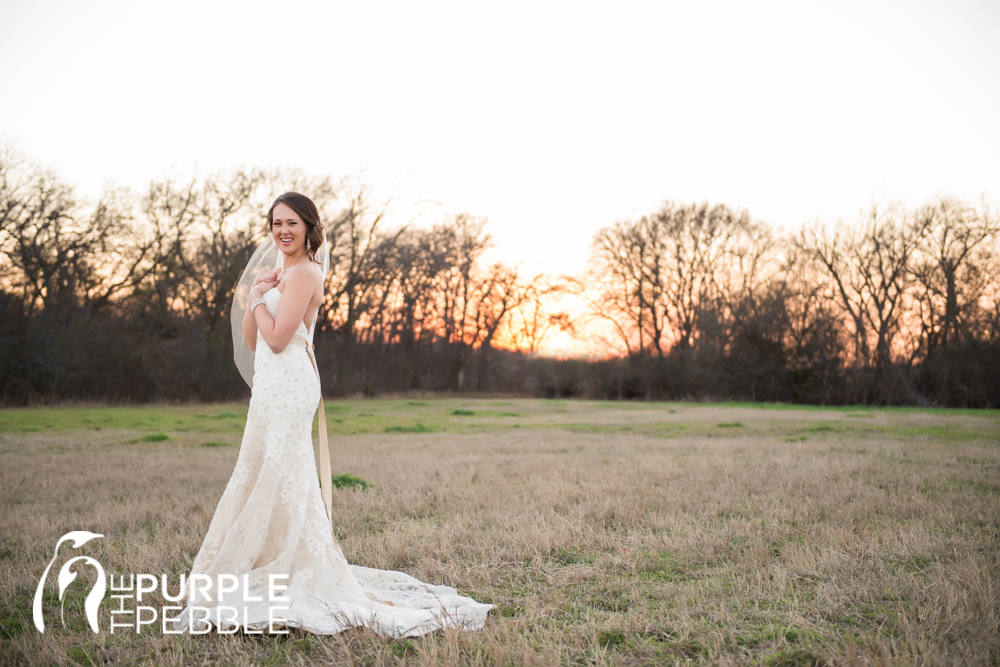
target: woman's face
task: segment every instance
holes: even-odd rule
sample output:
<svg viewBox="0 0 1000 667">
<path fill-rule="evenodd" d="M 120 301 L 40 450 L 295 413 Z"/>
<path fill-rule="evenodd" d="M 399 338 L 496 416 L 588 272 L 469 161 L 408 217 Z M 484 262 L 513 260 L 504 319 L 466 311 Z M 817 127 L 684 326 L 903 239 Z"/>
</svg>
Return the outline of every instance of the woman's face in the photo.
<svg viewBox="0 0 1000 667">
<path fill-rule="evenodd" d="M 287 257 L 294 257 L 305 249 L 307 226 L 291 208 L 283 203 L 277 203 L 272 212 L 272 233 L 275 243 Z"/>
</svg>

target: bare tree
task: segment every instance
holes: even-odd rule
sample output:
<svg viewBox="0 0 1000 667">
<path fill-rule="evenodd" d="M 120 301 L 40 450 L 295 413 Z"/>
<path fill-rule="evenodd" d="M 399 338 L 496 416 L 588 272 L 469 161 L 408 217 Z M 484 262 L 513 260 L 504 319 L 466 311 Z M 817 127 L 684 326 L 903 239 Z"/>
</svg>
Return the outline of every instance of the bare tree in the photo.
<svg viewBox="0 0 1000 667">
<path fill-rule="evenodd" d="M 995 254 L 994 242 L 1000 232 L 1000 218 L 984 206 L 979 210 L 967 204 L 951 199 L 943 199 L 916 212 L 919 223 L 926 231 L 914 257 L 913 274 L 917 284 L 915 306 L 919 313 L 921 336 L 920 353 L 931 356 L 970 335 L 981 299 L 995 277 L 988 269 Z"/>
<path fill-rule="evenodd" d="M 760 280 L 758 275 L 765 256 L 771 249 L 770 237 L 762 226 L 751 221 L 746 211 L 735 211 L 725 206 L 693 205 L 681 206 L 668 202 L 655 214 L 632 221 L 621 221 L 595 234 L 590 277 L 599 287 L 599 296 L 589 299 L 595 315 L 613 322 L 630 354 L 663 356 L 669 350 L 689 356 L 699 340 L 717 332 L 708 330 L 710 321 L 724 321 L 732 290 L 753 290 Z"/>
<path fill-rule="evenodd" d="M 893 360 L 893 343 L 903 320 L 904 298 L 910 287 L 910 263 L 917 248 L 923 241 L 928 229 L 926 218 L 909 217 L 898 205 L 882 209 L 874 205 L 859 225 L 835 231 L 806 226 L 796 240 L 797 248 L 809 259 L 828 285 L 828 295 L 850 319 L 853 344 L 853 364 L 873 371 L 872 381 L 865 383 L 864 399 L 883 403 L 894 399 L 895 384 L 889 382 L 888 374 Z"/>
<path fill-rule="evenodd" d="M 573 289 L 572 284 L 564 279 L 554 279 L 541 273 L 533 278 L 525 293 L 525 300 L 512 310 L 508 331 L 514 349 L 527 351 L 529 357 L 534 357 L 538 354 L 540 347 L 550 333 L 554 329 L 575 334 L 576 329 L 568 313 L 563 310 L 554 310 L 550 304 L 553 299 L 565 294 L 571 294 Z"/>
<path fill-rule="evenodd" d="M 478 343 L 479 363 L 477 377 L 478 390 L 487 389 L 487 370 L 493 342 L 499 328 L 503 325 L 509 326 L 510 315 L 518 308 L 533 298 L 540 280 L 538 276 L 528 280 L 521 280 L 517 267 L 509 267 L 497 262 L 487 269 L 477 288 L 473 315 L 477 331 L 474 344 Z"/>
<path fill-rule="evenodd" d="M 401 228 L 382 233 L 391 200 L 377 205 L 371 201 L 371 187 L 359 182 L 345 188 L 343 209 L 330 221 L 328 232 L 331 243 L 331 265 L 333 276 L 327 300 L 333 326 L 337 328 L 346 347 L 355 340 L 355 330 L 371 299 L 371 292 L 380 281 L 380 277 L 387 269 L 386 260 L 389 255 L 388 250 L 405 228 Z"/>
<path fill-rule="evenodd" d="M 67 314 L 79 309 L 86 309 L 93 300 L 105 300 L 114 290 L 114 284 L 108 286 L 103 264 L 122 228 L 124 215 L 109 193 L 89 214 L 82 214 L 70 187 L 61 181 L 51 172 L 20 163 L 8 152 L 0 166 L 0 251 L 11 263 L 1 276 L 11 289 L 20 292 L 25 315 L 29 317 L 42 310 Z"/>
</svg>

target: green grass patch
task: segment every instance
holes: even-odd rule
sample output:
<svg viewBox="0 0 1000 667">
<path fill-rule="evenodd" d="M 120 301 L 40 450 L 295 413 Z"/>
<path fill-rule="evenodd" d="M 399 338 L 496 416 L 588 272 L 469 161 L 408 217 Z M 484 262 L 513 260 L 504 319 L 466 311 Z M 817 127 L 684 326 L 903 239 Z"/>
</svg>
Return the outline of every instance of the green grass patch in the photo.
<svg viewBox="0 0 1000 667">
<path fill-rule="evenodd" d="M 682 563 L 669 551 L 661 551 L 654 554 L 649 554 L 639 563 L 637 575 L 641 580 L 665 583 L 685 583 L 697 579 L 696 572 L 701 569 L 703 563 Z"/>
<path fill-rule="evenodd" d="M 338 488 L 358 488 L 365 490 L 373 487 L 373 484 L 361 478 L 351 474 L 346 473 L 337 475 L 331 477 L 332 485 Z"/>
<path fill-rule="evenodd" d="M 554 550 L 550 553 L 550 558 L 557 563 L 565 566 L 577 564 L 590 564 L 594 562 L 593 555 L 584 551 L 578 547 L 570 547 L 568 548 L 561 548 Z"/>
<path fill-rule="evenodd" d="M 332 435 L 391 433 L 478 433 L 499 432 L 509 429 L 553 429 L 592 434 L 631 434 L 656 438 L 719 437 L 721 429 L 739 429 L 741 435 L 792 439 L 825 434 L 864 437 L 888 435 L 898 439 L 938 439 L 948 442 L 969 442 L 1000 443 L 1000 426 L 994 418 L 982 423 L 911 425 L 899 417 L 889 422 L 847 417 L 866 415 L 880 416 L 926 412 L 951 416 L 971 414 L 980 417 L 991 417 L 1000 411 L 939 409 L 800 406 L 780 404 L 718 404 L 541 399 L 493 400 L 446 396 L 422 400 L 380 399 L 376 400 L 348 399 L 325 405 L 328 430 Z M 230 438 L 212 437 L 216 434 L 234 435 L 243 432 L 247 405 L 237 403 L 194 406 L 144 406 L 33 408 L 0 409 L 0 432 L 13 431 L 32 433 L 51 431 L 137 429 L 153 433 L 191 433 L 203 436 L 197 440 L 223 442 Z M 741 422 L 716 420 L 725 413 L 702 410 L 713 405 L 772 410 L 778 419 Z M 596 422 L 589 417 L 597 410 L 623 412 L 620 419 Z M 805 415 L 825 409 L 831 417 L 818 422 L 808 420 Z M 682 421 L 668 421 L 667 415 L 681 415 Z"/>
<path fill-rule="evenodd" d="M 83 646 L 72 646 L 67 649 L 67 656 L 74 662 L 80 665 L 91 666 L 95 666 L 98 664 L 97 659 L 97 653 L 95 649 L 90 648 Z"/>
<path fill-rule="evenodd" d="M 20 636 L 28 631 L 29 627 L 33 628 L 33 622 L 29 615 L 30 604 L 24 605 L 14 605 L 8 606 L 6 602 L 0 601 L 0 639 L 8 640 Z M 26 599 L 30 601 L 32 599 L 26 596 Z"/>
<path fill-rule="evenodd" d="M 133 443 L 144 442 L 148 442 L 150 443 L 167 441 L 171 439 L 168 434 L 160 432 L 149 434 L 129 441 Z"/>
<path fill-rule="evenodd" d="M 230 432 L 236 429 L 242 430 L 242 422 L 246 413 L 246 404 L 232 404 L 167 406 L 155 405 L 131 406 L 117 406 L 5 408 L 0 410 L 0 432 L 60 432 L 78 430 L 87 431 L 148 428 L 160 430 L 210 432 Z M 218 414 L 231 414 L 233 417 L 219 418 Z M 205 413 L 213 407 L 219 412 Z"/>
<path fill-rule="evenodd" d="M 420 423 L 412 425 L 394 425 L 385 427 L 384 432 L 389 433 L 428 433 L 435 432 L 436 428 Z"/>
<path fill-rule="evenodd" d="M 228 443 L 217 441 L 209 441 L 201 444 L 200 446 L 209 448 L 222 447 L 227 447 L 232 446 Z"/>
<path fill-rule="evenodd" d="M 627 639 L 626 633 L 621 630 L 615 629 L 608 630 L 599 630 L 596 637 L 599 644 L 603 647 L 608 648 L 617 646 L 626 643 Z"/>
<path fill-rule="evenodd" d="M 416 655 L 418 651 L 417 646 L 412 639 L 403 639 L 401 640 L 394 640 L 389 645 L 390 650 L 395 657 L 401 659 L 405 659 Z"/>
<path fill-rule="evenodd" d="M 782 403 L 725 402 L 716 402 L 712 403 L 688 403 L 680 405 L 691 406 L 749 408 L 771 410 L 805 411 L 820 412 L 859 412 L 887 414 L 925 413 L 952 416 L 967 416 L 1000 419 L 1000 409 L 970 409 L 939 407 L 887 406 L 845 405 L 817 405 Z"/>
<path fill-rule="evenodd" d="M 963 426 L 957 425 L 926 425 L 910 426 L 900 425 L 898 426 L 873 426 L 880 433 L 890 434 L 905 439 L 917 438 L 947 442 L 959 442 L 982 441 L 1000 445 L 1000 429 Z"/>
<path fill-rule="evenodd" d="M 808 430 L 815 433 L 824 432 L 833 432 L 839 430 L 835 425 L 828 423 L 821 423 L 816 425 L 809 428 Z"/>
<path fill-rule="evenodd" d="M 800 648 L 789 648 L 764 657 L 763 664 L 767 667 L 821 667 L 831 663 L 812 651 Z"/>
</svg>

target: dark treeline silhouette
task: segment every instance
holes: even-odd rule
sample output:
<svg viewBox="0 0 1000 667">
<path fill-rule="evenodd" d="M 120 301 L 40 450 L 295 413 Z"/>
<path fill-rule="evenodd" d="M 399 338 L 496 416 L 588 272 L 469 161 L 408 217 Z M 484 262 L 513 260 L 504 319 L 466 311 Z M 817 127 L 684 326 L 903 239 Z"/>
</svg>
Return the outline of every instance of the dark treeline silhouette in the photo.
<svg viewBox="0 0 1000 667">
<path fill-rule="evenodd" d="M 294 170 L 239 169 L 202 178 L 158 180 L 140 194 L 109 187 L 97 202 L 84 202 L 57 176 L 8 151 L 0 152 L 0 400 L 7 405 L 68 401 L 232 400 L 249 394 L 232 361 L 229 307 L 240 272 L 262 237 L 269 202 L 286 189 L 305 192 L 318 203 L 330 240 L 332 268 L 315 342 L 327 395 L 419 390 L 528 392 L 539 395 L 607 398 L 768 400 L 816 403 L 928 404 L 959 406 L 1000 406 L 1000 274 L 997 249 L 1000 221 L 987 206 L 942 199 L 921 209 L 875 208 L 855 224 L 836 227 L 808 226 L 789 238 L 727 206 L 665 204 L 657 213 L 612 224 L 595 235 L 589 274 L 572 280 L 521 275 L 516 267 L 483 261 L 491 242 L 483 220 L 465 214 L 441 217 L 431 225 L 392 225 L 363 182 L 310 176 Z M 558 329 L 579 335 L 598 330 L 613 331 L 606 347 L 623 353 L 603 360 L 555 360 L 535 356 L 546 335 Z M 572 294 L 588 311 L 572 318 L 550 308 L 552 294 Z"/>
</svg>

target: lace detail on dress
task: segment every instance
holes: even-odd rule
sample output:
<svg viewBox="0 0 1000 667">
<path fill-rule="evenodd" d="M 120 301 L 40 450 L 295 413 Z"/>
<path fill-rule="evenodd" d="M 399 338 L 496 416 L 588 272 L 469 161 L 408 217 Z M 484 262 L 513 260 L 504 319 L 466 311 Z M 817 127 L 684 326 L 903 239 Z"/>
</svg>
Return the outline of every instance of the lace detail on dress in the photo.
<svg viewBox="0 0 1000 667">
<path fill-rule="evenodd" d="M 362 625 L 393 636 L 416 636 L 444 627 L 481 628 L 492 605 L 479 603 L 449 587 L 426 584 L 404 573 L 367 568 L 346 563 L 333 539 L 323 503 L 312 442 L 312 422 L 320 396 L 319 381 L 305 347 L 289 344 L 281 353 L 274 353 L 258 332 L 254 369 L 254 383 L 239 457 L 192 567 L 192 574 L 204 574 L 218 582 L 218 574 L 249 575 L 251 594 L 267 600 L 268 577 L 272 574 L 290 575 L 285 595 L 291 599 L 290 610 L 279 612 L 286 624 L 322 634 L 331 634 Z M 268 626 L 270 605 L 249 600 L 233 602 L 227 597 L 224 604 L 247 609 L 237 625 L 256 629 Z M 192 629 L 191 606 L 214 607 L 198 591 L 189 591 L 185 609 L 178 618 L 177 629 Z M 274 318 L 281 294 L 275 287 L 264 294 L 265 306 Z M 313 331 L 300 322 L 296 333 L 311 343 Z"/>
</svg>

